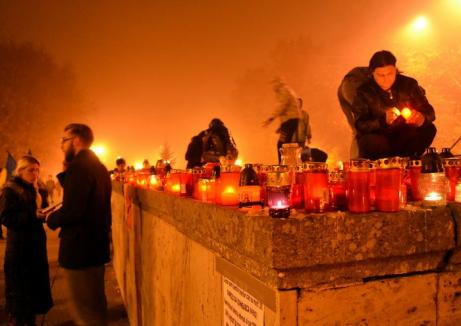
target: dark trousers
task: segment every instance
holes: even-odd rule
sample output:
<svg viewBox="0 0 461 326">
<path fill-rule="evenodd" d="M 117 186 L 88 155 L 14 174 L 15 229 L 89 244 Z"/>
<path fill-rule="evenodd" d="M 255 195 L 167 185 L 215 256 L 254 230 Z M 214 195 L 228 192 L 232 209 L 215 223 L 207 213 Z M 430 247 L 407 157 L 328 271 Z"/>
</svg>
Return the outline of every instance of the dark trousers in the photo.
<svg viewBox="0 0 461 326">
<path fill-rule="evenodd" d="M 281 125 L 278 131 L 280 134 L 279 139 L 277 143 L 277 147 L 278 161 L 280 165 L 281 159 L 281 155 L 280 148 L 281 150 L 283 144 L 292 142 L 293 136 L 297 130 L 298 124 L 298 120 L 300 119 L 290 119 L 281 124 Z M 300 144 L 301 148 L 304 144 Z"/>
<path fill-rule="evenodd" d="M 420 156 L 424 153 L 425 149 L 429 147 L 433 140 L 437 131 L 433 123 L 427 123 L 420 127 L 405 125 L 395 130 L 391 130 L 387 133 L 375 133 L 363 135 L 358 137 L 359 154 L 361 158 L 365 158 L 373 160 L 386 157 L 399 156 L 401 157 Z"/>
<path fill-rule="evenodd" d="M 104 279 L 105 265 L 92 267 L 80 270 L 74 270 L 63 268 L 61 269 L 64 279 L 67 292 L 69 296 L 68 303 L 69 314 L 72 318 L 75 325 L 96 326 L 103 326 L 107 325 L 107 303 L 104 288 Z"/>
<path fill-rule="evenodd" d="M 22 316 L 14 316 L 10 315 L 9 318 L 7 326 L 35 326 L 36 324 L 36 319 L 35 315 L 31 314 L 32 315 Z"/>
</svg>

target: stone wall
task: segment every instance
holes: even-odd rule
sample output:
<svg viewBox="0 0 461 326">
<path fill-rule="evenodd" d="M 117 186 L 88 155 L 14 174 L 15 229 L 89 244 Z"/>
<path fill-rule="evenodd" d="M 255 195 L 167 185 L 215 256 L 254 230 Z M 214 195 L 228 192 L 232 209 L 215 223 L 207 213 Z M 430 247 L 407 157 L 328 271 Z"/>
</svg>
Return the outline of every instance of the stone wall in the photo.
<svg viewBox="0 0 461 326">
<path fill-rule="evenodd" d="M 388 214 L 381 213 L 359 214 L 342 213 L 308 214 L 299 213 L 288 219 L 273 219 L 263 215 L 249 214 L 238 209 L 207 204 L 187 198 L 180 198 L 169 194 L 114 184 L 113 215 L 114 264 L 132 325 L 221 325 L 223 312 L 222 275 L 228 277 L 264 303 L 265 325 L 461 325 L 461 274 L 458 267 L 461 262 L 461 255 L 458 251 L 460 204 L 434 210 L 411 207 L 398 213 Z"/>
</svg>

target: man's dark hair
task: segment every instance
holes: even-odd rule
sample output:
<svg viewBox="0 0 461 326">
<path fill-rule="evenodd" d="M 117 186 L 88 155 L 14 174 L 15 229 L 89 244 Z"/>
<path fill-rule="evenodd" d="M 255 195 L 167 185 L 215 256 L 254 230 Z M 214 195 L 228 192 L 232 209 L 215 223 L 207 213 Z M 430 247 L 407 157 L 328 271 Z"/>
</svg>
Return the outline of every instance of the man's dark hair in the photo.
<svg viewBox="0 0 461 326">
<path fill-rule="evenodd" d="M 395 66 L 397 59 L 391 52 L 384 50 L 374 53 L 370 60 L 369 65 L 369 71 L 372 72 L 377 68 L 386 66 L 391 65 Z"/>
<path fill-rule="evenodd" d="M 126 164 L 126 163 L 125 159 L 121 158 L 119 158 L 116 160 L 116 164 L 117 166 L 122 164 Z"/>
<path fill-rule="evenodd" d="M 84 124 L 74 123 L 72 123 L 67 125 L 64 129 L 64 131 L 69 131 L 72 135 L 77 137 L 81 140 L 84 145 L 90 146 L 93 142 L 94 138 L 93 133 L 90 127 Z"/>
</svg>

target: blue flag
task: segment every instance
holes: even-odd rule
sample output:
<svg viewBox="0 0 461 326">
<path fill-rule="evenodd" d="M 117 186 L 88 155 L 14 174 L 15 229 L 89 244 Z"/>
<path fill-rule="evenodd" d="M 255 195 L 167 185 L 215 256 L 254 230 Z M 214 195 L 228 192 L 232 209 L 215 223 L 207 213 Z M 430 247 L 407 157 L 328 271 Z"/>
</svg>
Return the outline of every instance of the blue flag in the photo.
<svg viewBox="0 0 461 326">
<path fill-rule="evenodd" d="M 16 161 L 13 156 L 12 156 L 10 152 L 7 152 L 8 154 L 6 162 L 7 177 L 9 178 L 13 173 L 16 168 Z"/>
</svg>

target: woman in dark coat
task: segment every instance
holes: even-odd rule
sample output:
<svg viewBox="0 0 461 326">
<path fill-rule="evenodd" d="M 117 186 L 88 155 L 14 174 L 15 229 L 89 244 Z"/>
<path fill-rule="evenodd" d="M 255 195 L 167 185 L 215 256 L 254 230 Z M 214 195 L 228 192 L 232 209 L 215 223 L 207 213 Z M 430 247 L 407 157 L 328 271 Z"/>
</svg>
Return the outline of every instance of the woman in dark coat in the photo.
<svg viewBox="0 0 461 326">
<path fill-rule="evenodd" d="M 9 317 L 9 325 L 35 325 L 35 314 L 46 314 L 53 305 L 50 286 L 47 254 L 46 247 L 46 235 L 43 227 L 44 215 L 40 210 L 48 205 L 46 191 L 38 188 L 39 163 L 33 156 L 25 156 L 18 161 L 14 177 L 5 184 L 0 195 L 0 221 L 8 229 L 4 264 L 5 282 L 6 310 Z"/>
</svg>

